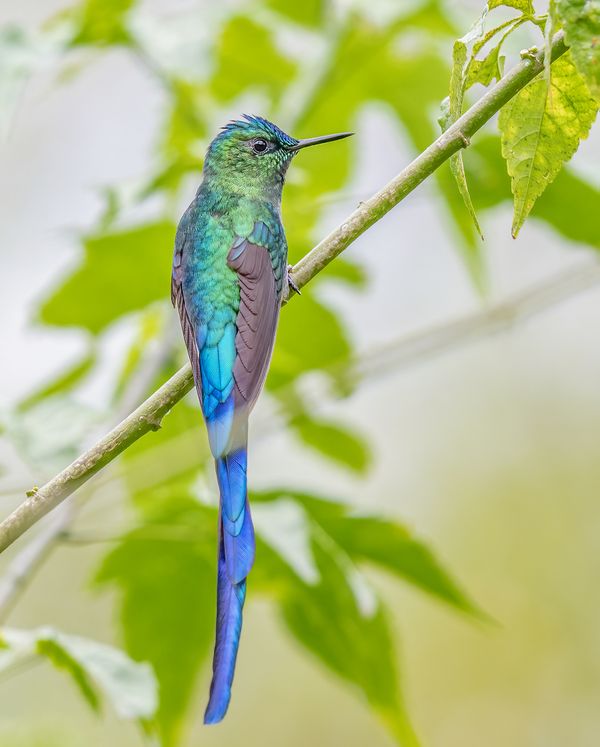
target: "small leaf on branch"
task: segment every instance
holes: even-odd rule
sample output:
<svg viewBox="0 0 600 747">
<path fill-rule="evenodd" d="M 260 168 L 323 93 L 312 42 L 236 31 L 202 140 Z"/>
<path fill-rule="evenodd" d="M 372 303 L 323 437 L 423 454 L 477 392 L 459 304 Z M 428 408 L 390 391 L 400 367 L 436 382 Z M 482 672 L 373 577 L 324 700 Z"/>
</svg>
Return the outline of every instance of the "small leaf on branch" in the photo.
<svg viewBox="0 0 600 747">
<path fill-rule="evenodd" d="M 467 88 L 468 75 L 471 63 L 474 58 L 474 45 L 482 41 L 491 34 L 495 33 L 499 28 L 485 35 L 484 24 L 488 9 L 485 9 L 468 33 L 454 42 L 452 57 L 453 61 L 450 82 L 450 90 L 448 98 L 443 102 L 440 120 L 440 125 L 443 131 L 447 130 L 462 114 L 464 95 Z M 479 235 L 483 240 L 483 235 L 474 208 L 467 184 L 463 161 L 462 152 L 460 151 L 449 158 L 449 166 L 465 205 Z"/>
<path fill-rule="evenodd" d="M 503 40 L 492 48 L 488 54 L 482 60 L 473 58 L 467 72 L 466 81 L 466 90 L 477 83 L 487 87 L 495 80 L 499 80 L 503 75 L 504 57 L 499 55 Z"/>
<path fill-rule="evenodd" d="M 455 41 L 453 48 L 453 62 L 451 75 L 449 96 L 442 104 L 442 113 L 439 121 L 443 132 L 462 115 L 464 96 L 467 90 L 478 82 L 487 87 L 495 80 L 500 80 L 503 72 L 504 59 L 500 54 L 503 43 L 510 34 L 529 18 L 529 3 L 522 3 L 523 15 L 504 22 L 485 32 L 485 21 L 489 10 L 497 5 L 491 4 L 485 8 L 482 14 L 466 35 Z M 476 214 L 467 183 L 462 150 L 451 156 L 449 160 L 450 169 L 467 210 L 480 237 L 484 239 Z M 475 56 L 501 31 L 505 31 L 500 40 L 481 60 Z"/>
<path fill-rule="evenodd" d="M 489 10 L 502 6 L 509 7 L 522 11 L 525 14 L 533 14 L 534 10 L 532 0 L 488 0 L 488 6 Z"/>
<path fill-rule="evenodd" d="M 500 112 L 499 123 L 501 133 L 502 151 L 512 183 L 512 190 L 514 197 L 514 214 L 512 234 L 515 238 L 537 199 L 554 179 L 566 161 L 570 159 L 578 148 L 581 139 L 586 138 L 597 113 L 598 106 L 591 95 L 568 54 L 555 62 L 552 68 L 552 77 L 549 89 L 543 75 L 538 76 L 515 96 Z"/>
</svg>

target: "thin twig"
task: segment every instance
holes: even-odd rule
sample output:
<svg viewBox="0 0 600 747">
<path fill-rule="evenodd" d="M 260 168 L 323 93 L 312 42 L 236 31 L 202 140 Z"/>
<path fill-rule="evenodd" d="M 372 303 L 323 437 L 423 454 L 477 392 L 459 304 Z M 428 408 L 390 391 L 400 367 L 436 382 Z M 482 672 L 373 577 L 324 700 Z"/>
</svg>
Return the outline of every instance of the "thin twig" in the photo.
<svg viewBox="0 0 600 747">
<path fill-rule="evenodd" d="M 361 205 L 338 227 L 309 252 L 293 269 L 293 279 L 302 288 L 373 224 L 379 220 L 455 153 L 465 146 L 465 137 L 467 141 L 515 95 L 544 69 L 544 55 L 541 51 L 536 57 L 524 59 L 385 187 Z M 29 497 L 0 524 L 0 553 L 9 546 L 27 530 L 138 439 L 150 431 L 158 429 L 164 416 L 192 387 L 191 369 L 188 364 L 179 371 L 125 420 L 64 470 Z M 559 32 L 554 38 L 552 45 L 552 61 L 566 52 L 563 33 Z"/>
</svg>

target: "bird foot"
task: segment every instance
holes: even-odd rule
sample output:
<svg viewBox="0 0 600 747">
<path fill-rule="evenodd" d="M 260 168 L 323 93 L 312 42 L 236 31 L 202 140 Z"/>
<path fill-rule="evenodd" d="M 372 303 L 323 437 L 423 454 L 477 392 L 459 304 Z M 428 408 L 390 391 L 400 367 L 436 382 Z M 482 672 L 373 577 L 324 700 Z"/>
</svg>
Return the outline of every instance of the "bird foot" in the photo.
<svg viewBox="0 0 600 747">
<path fill-rule="evenodd" d="M 293 279 L 292 274 L 291 276 L 292 265 L 287 265 L 287 277 L 288 287 L 297 294 L 301 296 L 301 291 Z"/>
</svg>

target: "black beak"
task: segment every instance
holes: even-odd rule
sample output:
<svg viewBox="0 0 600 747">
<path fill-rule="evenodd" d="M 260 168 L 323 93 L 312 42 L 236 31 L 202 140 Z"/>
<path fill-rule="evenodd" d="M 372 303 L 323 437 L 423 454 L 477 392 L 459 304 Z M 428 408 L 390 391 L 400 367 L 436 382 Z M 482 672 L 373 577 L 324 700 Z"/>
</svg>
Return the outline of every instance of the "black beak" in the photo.
<svg viewBox="0 0 600 747">
<path fill-rule="evenodd" d="M 304 139 L 299 140 L 297 144 L 288 149 L 292 151 L 297 151 L 306 147 L 338 140 L 346 138 L 354 134 L 351 132 L 346 132 L 344 133 L 340 133 Z"/>
</svg>

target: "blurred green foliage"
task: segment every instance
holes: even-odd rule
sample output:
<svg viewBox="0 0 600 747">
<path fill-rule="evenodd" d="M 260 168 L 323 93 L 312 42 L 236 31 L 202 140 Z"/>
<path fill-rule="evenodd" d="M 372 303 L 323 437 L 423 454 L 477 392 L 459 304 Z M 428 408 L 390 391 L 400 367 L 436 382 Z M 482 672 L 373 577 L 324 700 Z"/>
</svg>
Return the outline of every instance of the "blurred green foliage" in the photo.
<svg viewBox="0 0 600 747">
<path fill-rule="evenodd" d="M 298 66 L 278 50 L 272 35 L 267 28 L 244 16 L 234 16 L 224 27 L 214 51 L 215 70 L 210 81 L 210 90 L 218 101 L 226 102 L 231 101 L 249 89 L 263 91 L 273 105 L 277 104 L 286 87 L 295 76 Z"/>
<path fill-rule="evenodd" d="M 160 683 L 161 698 L 158 713 L 159 728 L 166 746 L 176 744 L 181 734 L 182 719 L 196 681 L 199 667 L 209 657 L 214 625 L 214 604 L 211 593 L 215 588 L 215 572 L 214 533 L 216 525 L 216 512 L 200 505 L 189 493 L 189 487 L 182 481 L 172 481 L 169 485 L 146 491 L 143 498 L 152 504 L 145 516 L 143 525 L 129 533 L 107 557 L 96 578 L 99 583 L 116 585 L 121 593 L 120 621 L 127 650 L 135 659 L 151 662 Z"/>
<path fill-rule="evenodd" d="M 38 40 L 15 34 L 0 36 L 0 55 L 25 55 L 52 33 L 53 51 L 61 38 L 61 62 L 87 46 L 100 54 L 118 44 L 142 63 L 164 92 L 164 116 L 153 159 L 131 199 L 115 184 L 106 193 L 106 211 L 82 240 L 81 262 L 41 305 L 38 319 L 47 325 L 80 327 L 91 337 L 89 353 L 21 404 L 22 411 L 71 402 L 96 367 L 96 348 L 118 323 L 129 321 L 137 329 L 114 384 L 115 403 L 144 368 L 146 351 L 157 342 L 168 349 L 144 395 L 184 360 L 183 345 L 173 345 L 168 295 L 171 249 L 182 201 L 190 199 L 206 144 L 232 106 L 251 100 L 266 115 L 300 137 L 354 128 L 360 114 L 372 103 L 382 104 L 416 155 L 436 137 L 439 103 L 450 92 L 441 114 L 444 129 L 459 117 L 476 87 L 489 85 L 503 73 L 502 45 L 508 34 L 526 26 L 541 39 L 546 17 L 536 16 L 530 0 L 491 1 L 472 31 L 462 37 L 449 2 L 429 0 L 402 8 L 384 23 L 377 23 L 358 2 L 343 9 L 323 0 L 260 0 L 214 17 L 210 34 L 198 40 L 198 50 L 212 61 L 206 69 L 183 71 L 165 66 L 150 36 L 137 36 L 135 19 L 149 11 L 130 0 L 88 0 L 56 18 Z M 400 744 L 417 744 L 399 681 L 396 647 L 385 603 L 362 570 L 367 566 L 417 588 L 453 610 L 481 620 L 484 616 L 427 547 L 396 521 L 384 517 L 355 515 L 347 504 L 283 489 L 252 496 L 257 516 L 258 558 L 249 583 L 250 595 L 265 594 L 275 605 L 288 632 L 322 664 L 358 691 Z M 186 399 L 165 420 L 161 431 L 131 447 L 121 461 L 122 480 L 135 521 L 108 552 L 95 579 L 98 585 L 118 590 L 118 618 L 125 650 L 133 660 L 151 663 L 160 686 L 156 722 L 163 747 L 175 747 L 180 741 L 193 689 L 213 643 L 216 511 L 198 486 L 206 483 L 210 460 L 197 406 Z M 329 387 L 347 397 L 354 387 L 339 373 L 354 356 L 351 340 L 339 316 L 325 304 L 320 288 L 325 281 L 343 282 L 359 292 L 368 282 L 360 265 L 339 259 L 285 309 L 267 384 L 268 395 L 277 403 L 284 427 L 312 452 L 304 457 L 314 470 L 316 456 L 357 477 L 367 472 L 373 459 L 363 434 L 312 412 L 301 387 L 307 374 L 319 373 Z M 497 135 L 478 136 L 473 148 L 436 173 L 435 180 L 457 248 L 474 280 L 484 287 L 484 264 L 475 213 L 493 209 L 512 197 Z M 328 206 L 350 183 L 356 163 L 356 142 L 345 141 L 335 148 L 311 153 L 291 172 L 284 203 L 284 217 L 292 261 L 304 255 L 316 239 Z M 570 240 L 600 248 L 595 211 L 599 191 L 564 169 L 537 203 L 532 205 L 552 179 L 530 168 L 532 190 L 525 196 L 513 185 L 517 202 Z M 529 121 L 533 104 L 545 112 L 544 78 L 537 78 L 502 116 L 505 154 L 522 135 L 517 123 Z M 71 673 L 91 706 L 98 700 L 87 666 L 54 636 L 37 651 Z M 596 54 L 586 33 L 574 33 L 576 3 L 558 2 L 574 49 L 575 64 L 593 89 Z M 552 131 L 553 172 L 557 173 L 586 130 L 573 132 Z M 283 517 L 294 526 L 297 548 L 277 545 L 272 528 Z M 13 88 L 37 67 L 30 63 L 3 68 Z M 139 222 L 137 209 L 153 200 L 155 217 Z M 550 156 L 539 148 L 520 155 L 534 163 Z M 487 13 L 500 6 L 507 13 L 487 27 Z M 590 125 L 594 108 L 588 101 L 585 122 Z M 560 136 L 575 138 L 567 153 Z M 297 45 L 283 43 L 294 35 Z"/>
<path fill-rule="evenodd" d="M 369 702 L 404 743 L 411 744 L 413 738 L 398 685 L 393 642 L 383 603 L 359 570 L 366 562 L 402 579 L 460 611 L 480 617 L 480 613 L 427 548 L 398 523 L 379 517 L 355 516 L 342 504 L 287 490 L 252 495 L 258 539 L 258 561 L 252 575 L 253 593 L 266 593 L 280 606 L 283 622 L 300 643 L 334 671 L 363 691 Z M 159 708 L 159 721 L 164 745 L 176 745 L 199 666 L 209 655 L 213 632 L 214 599 L 205 590 L 215 588 L 216 561 L 213 544 L 217 517 L 216 509 L 203 505 L 192 495 L 190 482 L 179 479 L 143 492 L 137 499 L 143 515 L 139 526 L 123 538 L 105 560 L 96 580 L 102 584 L 116 584 L 122 595 L 121 620 L 128 652 L 137 659 L 152 662 L 164 694 Z M 301 553 L 282 553 L 269 528 L 275 515 L 291 515 L 306 534 Z"/>
<path fill-rule="evenodd" d="M 44 323 L 63 326 L 79 326 L 96 335 L 125 314 L 142 310 L 155 301 L 164 299 L 164 278 L 170 275 L 170 259 L 164 248 L 172 243 L 175 228 L 175 224 L 164 221 L 145 225 L 129 230 L 103 234 L 85 239 L 84 243 L 85 251 L 81 268 L 72 274 L 64 284 L 40 308 L 40 318 Z M 130 281 L 144 267 L 151 268 L 149 272 L 144 272 L 135 284 Z"/>
<path fill-rule="evenodd" d="M 0 671 L 9 671 L 34 658 L 46 659 L 58 669 L 68 673 L 91 708 L 98 711 L 101 705 L 101 693 L 109 699 L 119 716 L 126 719 L 134 719 L 144 722 L 153 718 L 157 707 L 158 695 L 157 683 L 153 670 L 148 665 L 134 662 L 120 650 L 90 640 L 56 631 L 51 628 L 41 628 L 27 631 L 5 628 L 0 639 Z"/>
</svg>

